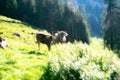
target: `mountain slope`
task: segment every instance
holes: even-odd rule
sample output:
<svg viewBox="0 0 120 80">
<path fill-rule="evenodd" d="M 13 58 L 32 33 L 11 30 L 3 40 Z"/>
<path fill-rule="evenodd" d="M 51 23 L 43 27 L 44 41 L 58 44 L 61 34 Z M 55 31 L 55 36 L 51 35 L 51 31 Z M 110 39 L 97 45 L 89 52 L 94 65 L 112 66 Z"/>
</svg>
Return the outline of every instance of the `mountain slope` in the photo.
<svg viewBox="0 0 120 80">
<path fill-rule="evenodd" d="M 47 65 L 47 57 L 44 54 L 44 53 L 38 51 L 37 43 L 36 45 L 35 42 L 35 37 L 34 33 L 33 35 L 31 34 L 32 32 L 35 33 L 39 31 L 31 28 L 33 27 L 29 25 L 20 21 L 5 17 L 6 16 L 0 16 L 0 36 L 4 37 L 8 43 L 9 45 L 9 47 L 5 49 L 6 50 L 0 48 L 0 79 L 7 80 L 16 80 L 20 79 L 25 80 L 25 79 L 34 80 L 38 80 L 42 74 L 44 70 L 43 67 Z M 15 32 L 19 32 L 21 36 L 20 38 L 12 35 Z M 46 51 L 44 50 L 46 47 L 41 50 Z M 45 60 L 46 62 L 44 62 Z M 40 55 L 42 56 L 39 56 Z"/>
<path fill-rule="evenodd" d="M 37 45 L 35 42 L 35 35 L 30 33 L 35 33 L 39 31 L 40 30 L 34 29 L 33 29 L 31 25 L 24 23 L 20 21 L 5 17 L 6 16 L 0 16 L 0 36 L 4 37 L 8 43 L 9 47 L 5 49 L 0 49 L 0 79 L 3 80 L 57 80 L 55 79 L 63 80 L 67 80 L 71 79 L 75 80 L 105 80 L 113 78 L 117 78 L 116 76 L 120 74 L 120 60 L 113 52 L 103 48 L 103 44 L 102 39 L 94 38 L 92 38 L 92 41 L 90 45 L 84 44 L 82 42 L 78 42 L 70 43 L 70 42 L 63 44 L 55 44 L 51 46 L 51 50 L 49 52 L 46 45 L 42 44 L 41 45 L 40 49 L 39 51 Z M 16 31 L 20 33 L 21 37 L 20 38 L 12 35 L 12 33 L 17 32 Z"/>
</svg>

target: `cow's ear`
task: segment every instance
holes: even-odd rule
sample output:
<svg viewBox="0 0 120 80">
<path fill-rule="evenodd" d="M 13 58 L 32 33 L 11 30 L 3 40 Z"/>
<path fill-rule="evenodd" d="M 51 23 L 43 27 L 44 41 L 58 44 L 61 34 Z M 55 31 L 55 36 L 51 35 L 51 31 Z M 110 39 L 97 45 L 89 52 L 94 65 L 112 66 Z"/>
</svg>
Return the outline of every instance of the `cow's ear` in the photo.
<svg viewBox="0 0 120 80">
<path fill-rule="evenodd" d="M 68 33 L 66 33 L 66 36 L 68 36 Z"/>
</svg>

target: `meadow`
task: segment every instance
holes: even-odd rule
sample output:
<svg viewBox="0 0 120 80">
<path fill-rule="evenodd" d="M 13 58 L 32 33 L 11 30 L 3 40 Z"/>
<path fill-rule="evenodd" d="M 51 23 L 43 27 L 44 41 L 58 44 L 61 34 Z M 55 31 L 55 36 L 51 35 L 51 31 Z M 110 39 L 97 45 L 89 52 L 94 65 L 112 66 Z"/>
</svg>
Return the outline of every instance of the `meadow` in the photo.
<svg viewBox="0 0 120 80">
<path fill-rule="evenodd" d="M 32 34 L 40 31 L 48 33 L 46 32 L 48 31 L 33 28 L 32 26 L 26 23 L 22 22 L 18 20 L 12 19 L 4 16 L 0 16 L 0 36 L 4 37 L 10 46 L 5 49 L 0 48 L 0 80 L 58 80 L 107 80 L 118 80 L 118 79 L 120 75 L 120 60 L 115 53 L 103 47 L 103 40 L 99 38 L 91 38 L 91 42 L 90 45 L 89 45 L 85 43 L 74 41 L 74 43 L 68 42 L 64 44 L 55 44 L 51 46 L 51 50 L 49 52 L 47 47 L 45 44 L 41 44 L 41 47 L 39 51 L 36 43 L 35 34 Z M 12 35 L 16 31 L 20 33 L 22 37 L 17 37 Z"/>
</svg>

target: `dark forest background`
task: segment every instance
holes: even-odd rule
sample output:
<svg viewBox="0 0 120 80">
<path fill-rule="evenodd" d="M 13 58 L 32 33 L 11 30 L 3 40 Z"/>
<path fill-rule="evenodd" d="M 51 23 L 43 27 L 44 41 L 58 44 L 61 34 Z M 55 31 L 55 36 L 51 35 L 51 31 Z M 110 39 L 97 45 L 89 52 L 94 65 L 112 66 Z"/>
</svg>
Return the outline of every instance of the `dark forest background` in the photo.
<svg viewBox="0 0 120 80">
<path fill-rule="evenodd" d="M 53 34 L 54 33 L 59 30 L 64 30 L 68 32 L 69 36 L 68 35 L 68 40 L 72 42 L 75 40 L 84 42 L 89 43 L 90 43 L 90 35 L 94 36 L 101 37 L 104 39 L 104 45 L 110 49 L 119 51 L 120 49 L 120 24 L 119 26 L 120 20 L 120 0 L 0 0 L 0 15 L 4 15 L 13 18 L 18 19 L 24 22 L 26 22 L 40 29 L 44 29 Z"/>
<path fill-rule="evenodd" d="M 64 30 L 68 32 L 69 36 L 68 35 L 68 40 L 72 42 L 75 40 L 79 41 L 80 40 L 84 42 L 88 43 L 90 42 L 89 37 L 89 26 L 87 21 L 85 17 L 87 15 L 81 16 L 79 8 L 77 9 L 73 6 L 72 1 L 68 0 L 69 1 L 59 0 L 4 0 L 0 0 L 0 14 L 3 15 L 17 19 L 22 20 L 20 21 L 26 22 L 32 25 L 33 25 L 38 28 L 47 30 L 48 32 L 53 33 L 54 33 L 59 30 Z"/>
</svg>

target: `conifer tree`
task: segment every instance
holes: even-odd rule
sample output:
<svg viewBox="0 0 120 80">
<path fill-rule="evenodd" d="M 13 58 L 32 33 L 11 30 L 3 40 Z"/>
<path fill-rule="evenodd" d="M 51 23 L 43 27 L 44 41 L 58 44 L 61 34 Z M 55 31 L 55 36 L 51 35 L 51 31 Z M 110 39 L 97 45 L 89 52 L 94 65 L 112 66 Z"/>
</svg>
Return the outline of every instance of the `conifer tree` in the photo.
<svg viewBox="0 0 120 80">
<path fill-rule="evenodd" d="M 83 19 L 85 18 L 81 16 L 80 13 L 79 9 L 75 9 L 72 4 L 72 0 L 66 0 L 66 3 L 65 0 L 0 0 L 0 10 L 1 10 L 0 14 L 4 14 L 3 15 L 18 19 L 33 25 L 37 27 L 38 28 L 45 29 L 49 32 L 54 33 L 59 30 L 63 30 L 67 31 L 69 35 L 67 40 L 73 42 L 75 40 L 84 42 L 89 43 L 89 34 L 87 20 Z M 11 12 L 11 14 L 8 14 L 8 12 Z M 9 7 L 6 7 L 7 6 Z"/>
<path fill-rule="evenodd" d="M 120 7 L 119 3 L 120 5 L 120 0 L 104 0 L 104 4 L 105 2 L 107 4 L 107 8 L 104 12 L 102 16 L 103 22 L 102 21 L 104 35 L 103 38 L 104 38 L 104 42 L 105 46 L 109 48 L 110 49 L 114 50 L 115 51 L 120 51 L 120 24 L 119 26 L 120 20 Z"/>
</svg>

